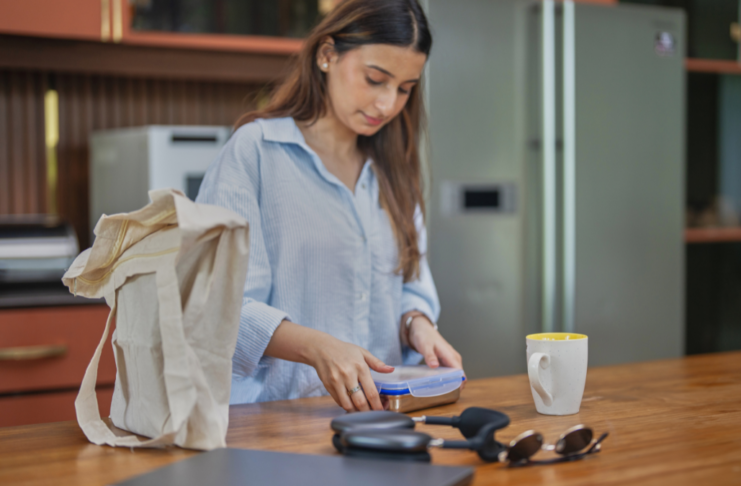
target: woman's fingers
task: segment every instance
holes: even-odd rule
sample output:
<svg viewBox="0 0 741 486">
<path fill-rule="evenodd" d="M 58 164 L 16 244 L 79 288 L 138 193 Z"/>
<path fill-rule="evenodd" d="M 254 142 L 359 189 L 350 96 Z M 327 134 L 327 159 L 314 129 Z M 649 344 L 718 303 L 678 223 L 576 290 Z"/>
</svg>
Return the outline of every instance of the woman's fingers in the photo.
<svg viewBox="0 0 741 486">
<path fill-rule="evenodd" d="M 352 390 L 359 388 L 350 395 L 351 400 L 354 405 L 355 409 L 359 411 L 369 411 L 370 407 L 366 398 L 363 388 L 357 380 L 354 385 L 348 384 L 347 387 L 348 393 Z"/>
<path fill-rule="evenodd" d="M 460 354 L 459 354 L 449 346 L 441 346 L 437 353 L 438 356 L 441 363 L 445 366 L 458 369 L 462 369 L 462 360 Z"/>
<path fill-rule="evenodd" d="M 375 371 L 383 373 L 389 373 L 394 371 L 394 367 L 387 365 L 382 361 L 374 356 L 369 352 L 364 350 L 364 357 L 366 362 L 369 367 Z"/>
<path fill-rule="evenodd" d="M 382 403 L 376 386 L 368 369 L 361 373 L 358 378 L 362 386 L 365 399 L 372 410 L 383 410 L 384 408 Z"/>
<path fill-rule="evenodd" d="M 349 397 L 348 397 L 343 385 L 335 380 L 328 380 L 320 374 L 320 379 L 325 387 L 326 390 L 337 404 L 339 406 L 349 412 L 354 411 L 354 407 Z"/>
<path fill-rule="evenodd" d="M 410 331 L 410 339 L 412 347 L 423 356 L 426 364 L 431 368 L 436 368 L 441 365 L 453 368 L 462 369 L 462 360 L 460 354 L 430 325 L 426 325 L 421 318 L 413 322 L 413 326 Z M 416 321 L 422 323 L 415 326 Z"/>
<path fill-rule="evenodd" d="M 437 368 L 440 364 L 434 350 L 435 349 L 431 347 L 432 349 L 423 354 L 425 362 L 430 368 Z"/>
<path fill-rule="evenodd" d="M 388 373 L 394 370 L 393 366 L 388 366 L 369 352 L 358 346 L 330 338 L 318 348 L 318 352 L 311 357 L 309 362 L 316 370 L 323 384 L 336 403 L 349 412 L 356 411 L 383 410 L 383 406 L 371 374 L 370 369 L 383 373 Z"/>
<path fill-rule="evenodd" d="M 338 381 L 333 388 L 334 388 L 336 396 L 335 400 L 345 411 L 350 412 L 357 411 L 358 409 L 354 404 L 353 397 L 348 394 L 348 389 L 344 383 Z M 352 395 L 360 393 L 362 396 L 362 390 Z"/>
<path fill-rule="evenodd" d="M 327 387 L 326 383 L 325 385 L 324 383 L 325 388 L 334 401 L 340 406 L 342 406 L 338 398 L 335 390 L 331 387 Z"/>
<path fill-rule="evenodd" d="M 420 339 L 418 344 L 417 351 L 419 353 L 423 356 L 425 363 L 431 368 L 436 368 L 440 365 L 434 344 L 425 340 Z"/>
</svg>

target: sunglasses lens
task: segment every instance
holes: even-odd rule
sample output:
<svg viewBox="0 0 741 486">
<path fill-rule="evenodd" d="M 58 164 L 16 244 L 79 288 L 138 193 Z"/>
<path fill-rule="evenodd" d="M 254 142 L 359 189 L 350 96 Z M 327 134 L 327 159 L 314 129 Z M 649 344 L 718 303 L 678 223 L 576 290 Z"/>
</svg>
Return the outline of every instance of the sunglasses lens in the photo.
<svg viewBox="0 0 741 486">
<path fill-rule="evenodd" d="M 561 438 L 556 445 L 556 451 L 560 454 L 571 454 L 580 451 L 586 447 L 591 443 L 594 434 L 590 428 L 582 428 L 580 429 L 574 430 L 568 433 Z"/>
<path fill-rule="evenodd" d="M 516 440 L 515 443 L 510 445 L 508 453 L 508 459 L 511 461 L 517 461 L 529 458 L 539 451 L 542 445 L 542 436 L 538 433 L 532 433 L 532 434 L 522 437 Z"/>
</svg>

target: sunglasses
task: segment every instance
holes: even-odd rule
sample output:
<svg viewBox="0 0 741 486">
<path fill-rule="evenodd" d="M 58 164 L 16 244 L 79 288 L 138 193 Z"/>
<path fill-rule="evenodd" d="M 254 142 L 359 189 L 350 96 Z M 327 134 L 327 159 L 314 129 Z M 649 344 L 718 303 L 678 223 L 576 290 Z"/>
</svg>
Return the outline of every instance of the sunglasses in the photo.
<svg viewBox="0 0 741 486">
<path fill-rule="evenodd" d="M 601 451 L 601 442 L 608 436 L 607 432 L 602 434 L 597 440 L 593 440 L 594 435 L 592 429 L 584 425 L 577 425 L 565 431 L 554 444 L 544 444 L 542 434 L 531 430 L 525 432 L 514 438 L 506 449 L 499 454 L 499 462 L 508 462 L 512 467 L 573 461 L 581 459 L 590 454 Z M 557 458 L 544 460 L 532 460 L 531 457 L 541 450 L 552 451 L 562 456 Z"/>
</svg>

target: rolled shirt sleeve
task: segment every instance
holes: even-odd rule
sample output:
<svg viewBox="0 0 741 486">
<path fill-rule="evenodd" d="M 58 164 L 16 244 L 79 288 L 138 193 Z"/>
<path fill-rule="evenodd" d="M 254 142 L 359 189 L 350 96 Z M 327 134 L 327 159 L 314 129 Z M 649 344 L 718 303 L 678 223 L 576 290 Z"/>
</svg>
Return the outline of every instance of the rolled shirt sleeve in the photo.
<svg viewBox="0 0 741 486">
<path fill-rule="evenodd" d="M 250 124 L 242 127 L 233 135 L 216 160 L 209 168 L 202 184 L 196 201 L 228 208 L 243 216 L 250 223 L 250 248 L 248 270 L 244 290 L 237 344 L 233 360 L 233 373 L 247 377 L 252 376 L 258 368 L 266 348 L 275 330 L 284 319 L 291 319 L 286 312 L 268 305 L 272 284 L 272 271 L 264 241 L 259 203 L 260 197 L 260 155 L 254 141 L 260 137 L 258 124 Z"/>
<path fill-rule="evenodd" d="M 418 206 L 415 215 L 415 225 L 417 230 L 419 250 L 422 256 L 420 260 L 420 274 L 418 279 L 404 284 L 401 299 L 402 315 L 413 310 L 423 313 L 433 322 L 437 322 L 440 312 L 440 304 L 434 281 L 428 263 L 426 255 L 427 251 L 427 240 L 426 229 L 420 208 Z M 403 360 L 405 364 L 416 364 L 423 357 L 409 348 L 405 348 L 403 352 Z"/>
</svg>

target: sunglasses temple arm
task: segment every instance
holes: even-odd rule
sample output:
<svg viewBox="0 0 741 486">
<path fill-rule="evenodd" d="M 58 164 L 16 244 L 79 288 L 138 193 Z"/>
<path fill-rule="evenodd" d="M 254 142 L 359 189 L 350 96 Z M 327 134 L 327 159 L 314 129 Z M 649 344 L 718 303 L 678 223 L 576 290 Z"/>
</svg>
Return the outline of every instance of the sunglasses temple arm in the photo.
<svg viewBox="0 0 741 486">
<path fill-rule="evenodd" d="M 599 445 L 609 434 L 608 432 L 605 432 L 598 438 L 586 452 L 586 454 L 588 454 L 594 452 L 595 450 Z"/>
</svg>

